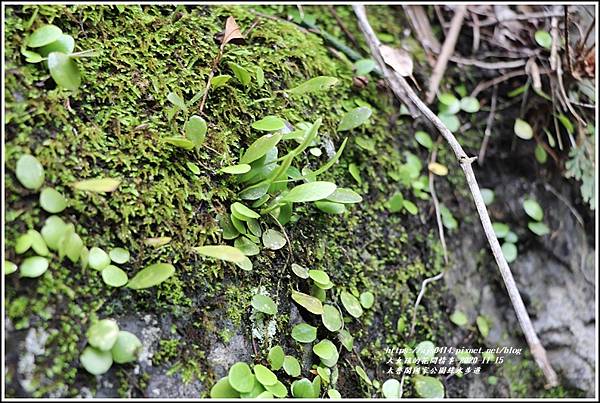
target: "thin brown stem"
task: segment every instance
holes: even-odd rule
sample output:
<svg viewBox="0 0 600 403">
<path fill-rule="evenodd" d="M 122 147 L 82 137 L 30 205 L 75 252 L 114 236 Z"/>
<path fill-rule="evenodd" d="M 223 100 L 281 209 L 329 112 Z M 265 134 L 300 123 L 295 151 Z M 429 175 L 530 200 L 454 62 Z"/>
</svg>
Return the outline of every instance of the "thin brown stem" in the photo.
<svg viewBox="0 0 600 403">
<path fill-rule="evenodd" d="M 539 340 L 524 304 L 509 266 L 503 254 L 498 240 L 493 229 L 492 224 L 473 170 L 472 164 L 475 158 L 469 158 L 453 134 L 417 95 L 404 78 L 397 74 L 384 74 L 385 77 L 395 81 L 397 85 L 390 85 L 391 88 L 400 88 L 404 91 L 400 93 L 394 92 L 397 97 L 402 98 L 408 97 L 413 104 L 437 129 L 452 149 L 463 171 L 484 231 L 507 290 L 518 320 L 529 346 L 532 355 L 544 374 L 549 388 L 558 385 L 558 379 Z M 379 49 L 380 43 L 367 19 L 365 6 L 356 4 L 352 6 L 358 20 L 360 28 L 365 36 L 370 49 L 373 54 L 379 54 L 378 60 L 382 60 Z M 380 67 L 384 73 L 387 69 L 385 63 L 380 63 Z"/>
</svg>

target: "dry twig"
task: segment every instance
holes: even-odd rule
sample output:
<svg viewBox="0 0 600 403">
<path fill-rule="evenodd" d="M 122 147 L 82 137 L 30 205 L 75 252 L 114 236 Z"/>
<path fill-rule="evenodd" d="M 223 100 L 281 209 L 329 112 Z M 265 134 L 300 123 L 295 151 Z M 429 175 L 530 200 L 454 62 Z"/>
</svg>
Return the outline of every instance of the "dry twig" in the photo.
<svg viewBox="0 0 600 403">
<path fill-rule="evenodd" d="M 452 56 L 463 22 L 467 9 L 465 5 L 458 6 L 452 19 L 450 28 L 443 44 L 438 58 L 430 79 L 428 92 L 426 98 L 427 103 L 430 103 L 434 100 L 438 90 L 439 85 L 446 69 L 449 58 Z"/>
<path fill-rule="evenodd" d="M 379 56 L 379 41 L 368 21 L 364 5 L 354 4 L 353 8 L 358 20 L 360 28 L 364 34 L 371 51 L 376 57 L 385 76 L 389 80 L 394 80 L 396 84 L 390 83 L 390 87 L 402 89 L 401 93 L 394 92 L 398 98 L 408 97 L 426 119 L 432 123 L 451 147 L 463 171 L 473 199 L 486 236 L 493 254 L 497 263 L 522 330 L 528 343 L 532 355 L 544 374 L 549 387 L 558 385 L 557 376 L 548 360 L 544 347 L 541 345 L 517 287 L 511 271 L 503 254 L 498 240 L 494 232 L 489 216 L 473 171 L 472 164 L 475 158 L 469 158 L 452 133 L 418 96 L 402 76 L 385 73 L 388 69 Z"/>
<path fill-rule="evenodd" d="M 491 135 L 491 131 L 495 114 L 496 107 L 497 101 L 497 86 L 494 86 L 491 103 L 491 107 L 486 124 L 486 127 L 484 133 L 484 138 L 481 145 L 478 158 L 478 163 L 480 166 L 483 165 L 488 142 Z"/>
</svg>

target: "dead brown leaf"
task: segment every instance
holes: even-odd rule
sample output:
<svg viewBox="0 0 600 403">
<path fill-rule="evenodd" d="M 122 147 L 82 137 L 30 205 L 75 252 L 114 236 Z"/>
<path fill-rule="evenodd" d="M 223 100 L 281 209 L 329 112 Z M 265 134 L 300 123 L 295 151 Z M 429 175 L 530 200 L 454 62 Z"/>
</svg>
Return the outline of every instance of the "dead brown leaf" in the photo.
<svg viewBox="0 0 600 403">
<path fill-rule="evenodd" d="M 241 43 L 245 39 L 240 29 L 235 20 L 232 16 L 229 16 L 226 21 L 225 29 L 221 43 L 222 47 L 229 43 Z"/>
<path fill-rule="evenodd" d="M 413 63 L 410 54 L 406 51 L 402 49 L 393 48 L 389 46 L 385 45 L 380 45 L 379 49 L 383 59 L 386 64 L 388 65 L 400 75 L 404 77 L 411 76 L 413 71 Z"/>
</svg>

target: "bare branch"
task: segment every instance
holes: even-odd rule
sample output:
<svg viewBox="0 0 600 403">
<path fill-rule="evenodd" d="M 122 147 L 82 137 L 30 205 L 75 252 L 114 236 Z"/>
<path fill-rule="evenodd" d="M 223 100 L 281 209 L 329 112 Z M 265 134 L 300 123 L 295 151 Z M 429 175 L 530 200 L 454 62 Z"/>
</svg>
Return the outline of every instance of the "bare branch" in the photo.
<svg viewBox="0 0 600 403">
<path fill-rule="evenodd" d="M 438 130 L 451 147 L 463 171 L 489 244 L 498 266 L 520 325 L 527 341 L 532 355 L 544 374 L 549 388 L 558 385 L 557 376 L 548 360 L 544 347 L 541 345 L 517 287 L 507 262 L 503 254 L 498 240 L 495 234 L 472 167 L 472 162 L 477 158 L 469 158 L 452 133 L 417 95 L 404 78 L 396 74 L 385 73 L 384 76 L 390 81 L 390 86 L 397 97 L 408 98 L 418 109 Z M 359 25 L 369 45 L 370 49 L 384 72 L 388 70 L 386 66 L 382 61 L 379 52 L 379 43 L 368 21 L 364 5 L 354 4 L 353 9 L 358 19 Z M 395 88 L 403 89 L 401 93 L 396 93 Z"/>
<path fill-rule="evenodd" d="M 451 25 L 434 68 L 430 79 L 428 92 L 426 97 L 427 103 L 431 103 L 435 98 L 438 88 L 447 66 L 448 61 L 454 52 L 455 47 L 463 22 L 467 10 L 466 5 L 459 5 L 451 21 Z"/>
</svg>

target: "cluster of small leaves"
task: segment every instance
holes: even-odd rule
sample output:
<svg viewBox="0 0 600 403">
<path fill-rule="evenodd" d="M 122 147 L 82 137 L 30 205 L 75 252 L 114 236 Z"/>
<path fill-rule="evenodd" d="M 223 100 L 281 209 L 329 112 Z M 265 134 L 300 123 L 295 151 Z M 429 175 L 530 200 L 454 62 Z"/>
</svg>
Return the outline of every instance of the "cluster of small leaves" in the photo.
<svg viewBox="0 0 600 403">
<path fill-rule="evenodd" d="M 334 156 L 313 172 L 308 165 L 301 169 L 294 165 L 307 149 L 314 155 L 320 142 L 318 131 L 321 124 L 321 118 L 314 123 L 300 122 L 294 126 L 278 116 L 268 115 L 252 123 L 252 129 L 266 133 L 254 141 L 242 154 L 237 164 L 222 168 L 220 172 L 232 176 L 241 189 L 237 200 L 230 205 L 230 214 L 218 216 L 224 240 L 233 240 L 235 246 L 213 245 L 197 247 L 193 249 L 202 255 L 231 262 L 244 270 L 252 270 L 253 264 L 249 257 L 259 254 L 261 249 L 278 250 L 287 245 L 287 238 L 282 229 L 287 223 L 298 219 L 293 213 L 293 205 L 299 203 L 312 203 L 321 211 L 332 214 L 343 214 L 349 204 L 361 203 L 362 197 L 351 189 L 338 187 L 335 183 L 317 179 L 339 160 L 347 140 L 343 141 Z M 289 96 L 300 96 L 314 92 L 327 90 L 338 82 L 338 78 L 322 76 L 313 78 L 287 91 Z M 372 110 L 362 107 L 349 111 L 341 120 L 337 131 L 351 130 L 364 123 L 370 116 Z M 281 149 L 288 149 L 287 153 L 280 157 Z M 292 187 L 296 182 L 303 182 Z"/>
<path fill-rule="evenodd" d="M 117 322 L 112 319 L 103 319 L 93 324 L 86 333 L 88 345 L 83 351 L 80 357 L 80 361 L 83 367 L 90 373 L 94 375 L 100 375 L 106 373 L 110 368 L 114 362 L 121 364 L 129 363 L 137 360 L 142 347 L 141 341 L 134 334 L 119 329 Z"/>
<path fill-rule="evenodd" d="M 463 93 L 461 99 L 459 99 L 452 93 L 447 92 L 438 94 L 438 117 L 451 132 L 456 132 L 460 127 L 460 121 L 456 115 L 461 111 L 468 113 L 475 113 L 479 111 L 480 107 L 479 101 L 475 98 L 467 95 Z M 458 89 L 457 92 L 463 92 Z"/>
<path fill-rule="evenodd" d="M 25 258 L 19 266 L 12 262 L 5 261 L 5 275 L 19 270 L 22 277 L 38 277 L 44 274 L 48 268 L 51 251 L 57 252 L 59 259 L 67 258 L 73 263 L 79 262 L 82 268 L 89 267 L 100 272 L 104 282 L 111 287 L 126 286 L 133 289 L 147 288 L 158 284 L 170 277 L 174 272 L 174 268 L 171 264 L 159 263 L 151 265 L 137 273 L 134 278 L 128 279 L 126 272 L 111 263 L 120 264 L 128 263 L 130 256 L 129 251 L 121 247 L 114 248 L 108 253 L 97 247 L 87 248 L 80 236 L 76 233 L 74 224 L 65 222 L 59 215 L 51 215 L 46 220 L 40 231 L 30 229 L 15 241 L 15 250 L 16 254 L 23 254 L 31 249 L 38 255 Z M 15 175 L 22 185 L 29 190 L 37 191 L 43 186 L 45 178 L 44 168 L 34 156 L 26 154 L 20 157 L 16 165 Z M 39 200 L 41 208 L 52 214 L 60 213 L 68 207 L 68 201 L 60 192 L 50 187 L 44 187 L 40 193 Z M 71 185 L 75 190 L 101 193 L 116 191 L 120 183 L 120 179 L 108 178 L 97 178 L 75 182 Z"/>
<path fill-rule="evenodd" d="M 588 135 L 580 137 L 578 144 L 569 151 L 569 159 L 565 164 L 565 177 L 581 181 L 580 192 L 583 199 L 589 206 L 591 210 L 594 210 L 596 197 L 595 186 L 595 172 L 596 172 L 593 149 L 594 151 L 595 128 L 592 124 L 588 124 Z"/>
<path fill-rule="evenodd" d="M 74 53 L 75 41 L 72 36 L 66 34 L 58 27 L 51 24 L 40 26 L 27 39 L 20 52 L 26 57 L 26 61 L 30 63 L 36 63 L 45 62 L 49 70 L 51 76 L 58 85 L 72 91 L 77 90 L 81 84 L 81 75 L 75 59 L 79 57 L 91 56 L 92 52 L 84 52 Z"/>
<path fill-rule="evenodd" d="M 543 210 L 537 201 L 533 199 L 528 198 L 523 201 L 523 208 L 526 214 L 533 220 L 528 223 L 528 228 L 534 233 L 539 236 L 543 236 L 549 234 L 550 230 L 546 224 L 542 221 L 544 216 Z"/>
<path fill-rule="evenodd" d="M 419 158 L 414 154 L 408 151 L 405 151 L 406 162 L 400 165 L 399 169 L 388 173 L 391 178 L 397 181 L 404 187 L 408 188 L 417 199 L 426 200 L 430 199 L 429 190 L 429 179 L 427 175 L 422 175 L 421 173 L 423 166 Z M 386 203 L 387 209 L 392 213 L 402 212 L 406 211 L 412 215 L 418 214 L 418 207 L 413 201 L 406 199 L 401 192 L 396 192 Z"/>
</svg>

